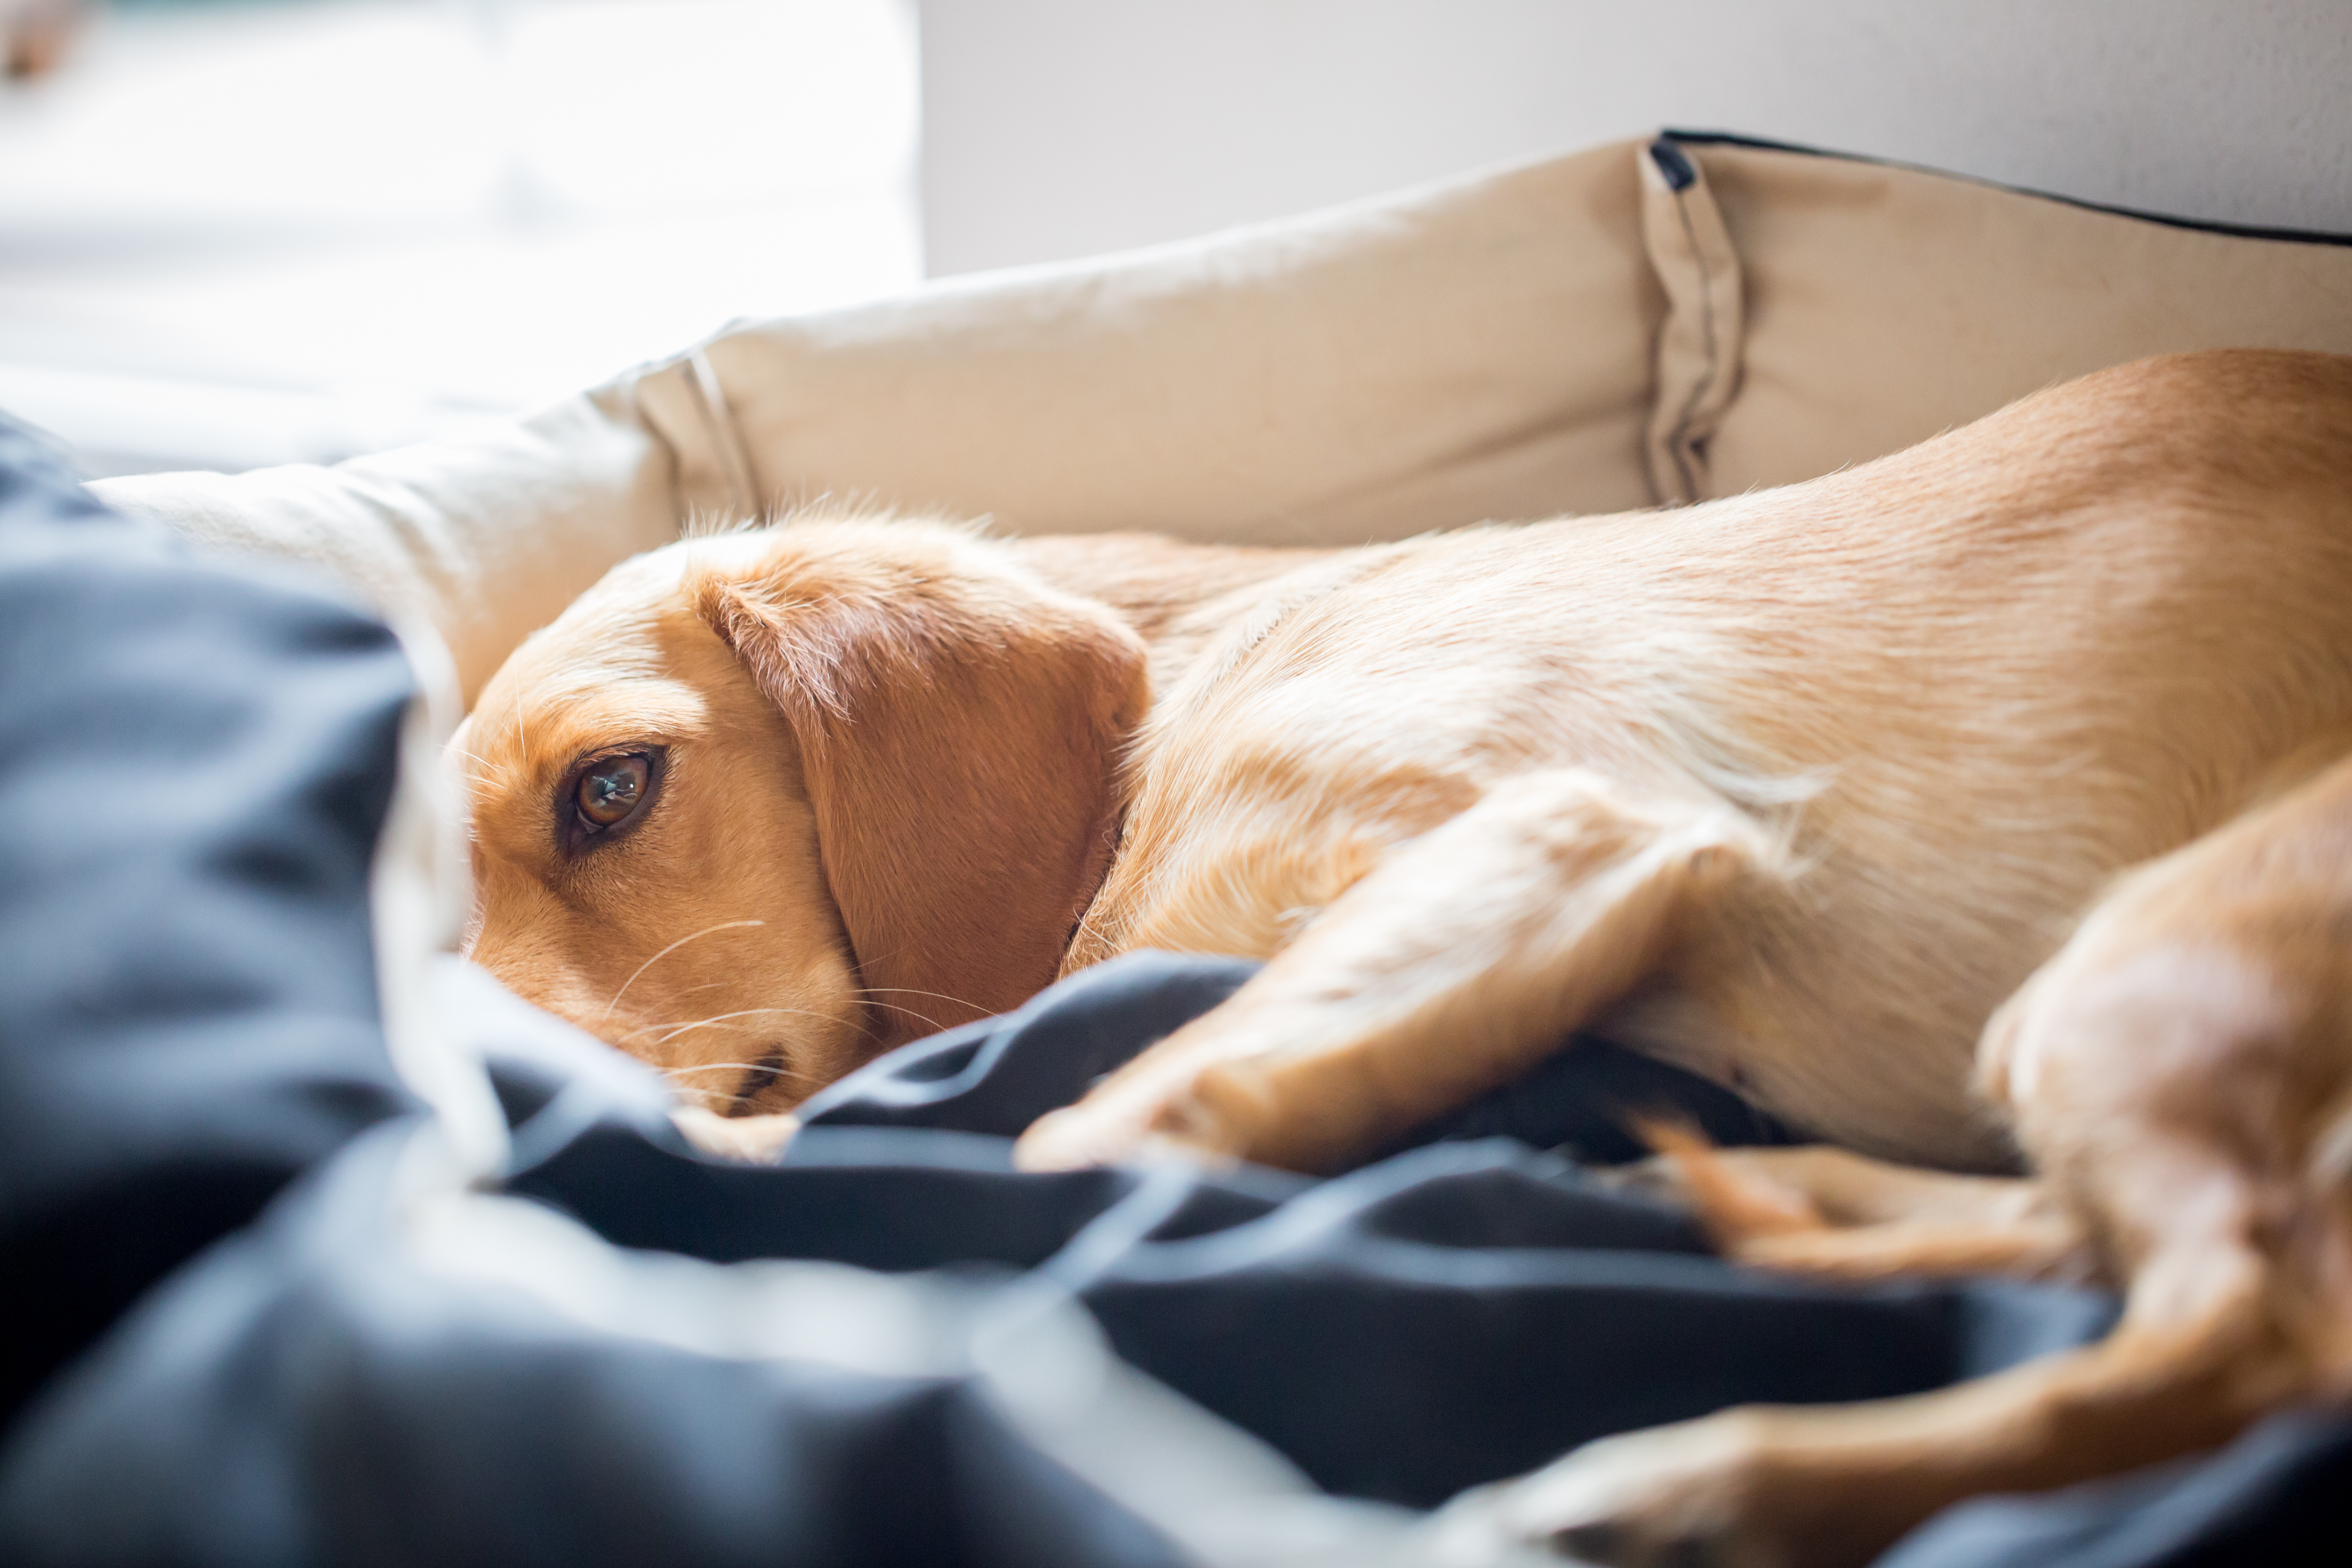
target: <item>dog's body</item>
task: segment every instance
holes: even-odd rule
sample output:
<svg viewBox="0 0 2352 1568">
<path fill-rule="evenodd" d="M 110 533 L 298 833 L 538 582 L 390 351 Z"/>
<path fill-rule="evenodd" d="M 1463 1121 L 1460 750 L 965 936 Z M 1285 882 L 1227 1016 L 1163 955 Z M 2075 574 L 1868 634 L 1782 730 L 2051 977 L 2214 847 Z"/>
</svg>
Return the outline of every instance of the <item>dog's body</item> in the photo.
<svg viewBox="0 0 2352 1568">
<path fill-rule="evenodd" d="M 469 727 L 484 903 L 477 955 L 519 990 L 708 1091 L 776 1110 L 884 1043 L 1020 1000 L 1055 973 L 1147 945 L 1267 957 L 1257 978 L 1023 1141 L 1033 1165 L 1110 1159 L 1153 1140 L 1328 1168 L 1521 1070 L 1586 1025 L 1691 1067 L 1846 1147 L 1950 1167 L 2000 1168 L 2025 1149 L 2062 1184 L 2055 1241 L 2002 1258 L 1916 1238 L 1985 1234 L 1985 1217 L 1850 1233 L 1802 1190 L 1780 1262 L 1862 1271 L 1920 1262 L 2105 1259 L 2135 1288 L 2156 1268 L 2164 1333 L 2218 1311 L 2114 1162 L 2207 1071 L 2261 1039 L 2322 1116 L 2265 1151 L 2184 1132 L 2200 1181 L 2261 1154 L 2324 1299 L 2345 1303 L 2349 969 L 2292 934 L 2352 921 L 2352 361 L 2237 353 L 2143 363 L 2058 389 L 1897 457 L 1805 484 L 1678 511 L 1490 529 L 1338 552 L 1214 551 L 1118 538 L 995 542 L 923 524 L 807 524 L 686 543 L 623 568 L 500 672 Z M 1926 1443 L 1932 1480 L 1894 1489 L 1852 1442 L 1758 1482 L 1754 1426 L 1588 1458 L 1514 1494 L 1510 1528 L 1633 1559 L 1700 1542 L 1811 1558 L 1863 1554 L 1948 1496 L 2057 1470 L 1994 1444 Z M 2252 1395 L 2209 1398 L 2174 1449 L 2342 1373 L 2309 1334 Z M 1700 1198 L 1733 1246 L 1755 1242 L 1756 1192 L 1779 1190 L 1764 1167 L 1719 1166 Z M 1888 1502 L 1774 1514 L 1774 1502 L 1841 1474 Z M 2220 1207 L 2198 1234 L 2280 1266 Z M 2140 1053 L 2126 1019 L 2154 1005 L 2179 1039 Z"/>
</svg>

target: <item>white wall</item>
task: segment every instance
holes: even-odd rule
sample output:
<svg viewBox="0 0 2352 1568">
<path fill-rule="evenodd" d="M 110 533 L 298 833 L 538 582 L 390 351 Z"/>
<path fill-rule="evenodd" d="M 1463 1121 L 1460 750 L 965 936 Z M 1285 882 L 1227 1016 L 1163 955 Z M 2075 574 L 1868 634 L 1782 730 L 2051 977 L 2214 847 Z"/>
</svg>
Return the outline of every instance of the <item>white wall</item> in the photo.
<svg viewBox="0 0 2352 1568">
<path fill-rule="evenodd" d="M 1301 209 L 1525 154 L 1582 145 L 1665 125 L 1726 130 L 1909 161 L 2086 199 L 2242 224 L 2352 231 L 2352 0 L 921 0 L 925 129 L 923 194 L 929 271 L 936 275 L 1147 243 Z"/>
</svg>

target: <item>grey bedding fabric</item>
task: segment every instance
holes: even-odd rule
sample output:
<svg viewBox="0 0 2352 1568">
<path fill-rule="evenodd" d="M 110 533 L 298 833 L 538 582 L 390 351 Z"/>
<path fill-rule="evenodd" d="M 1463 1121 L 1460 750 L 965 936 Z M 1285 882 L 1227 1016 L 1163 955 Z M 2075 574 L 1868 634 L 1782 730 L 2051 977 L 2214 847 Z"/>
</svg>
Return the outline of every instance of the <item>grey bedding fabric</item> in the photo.
<svg viewBox="0 0 2352 1568">
<path fill-rule="evenodd" d="M 1991 1283 L 1832 1291 L 1725 1267 L 1675 1215 L 1606 1190 L 1574 1160 L 1623 1156 L 1622 1110 L 1680 1105 L 1727 1140 L 1785 1135 L 1721 1092 L 1593 1042 L 1360 1172 L 1322 1183 L 1253 1169 L 1013 1173 L 1004 1136 L 1246 975 L 1232 962 L 1145 955 L 1085 974 L 1017 1014 L 914 1045 L 826 1093 L 781 1167 L 726 1167 L 694 1157 L 668 1130 L 656 1085 L 463 971 L 440 980 L 491 1062 L 515 1143 L 497 1209 L 516 1238 L 561 1232 L 551 1252 L 449 1265 L 416 1173 L 430 1127 L 392 1073 L 377 1018 L 365 888 L 408 677 L 382 627 L 303 589 L 194 558 L 91 507 L 20 437 L 0 435 L 0 1272 L 10 1305 L 0 1477 L 0 1560 L 12 1563 L 1173 1563 L 1172 1539 L 1045 1448 L 969 1355 L 894 1364 L 714 1349 L 683 1326 L 719 1312 L 743 1272 L 677 1260 L 845 1262 L 922 1285 L 941 1346 L 1035 1287 L 1076 1297 L 1125 1360 L 1266 1441 L 1325 1489 L 1413 1507 L 1540 1462 L 1584 1437 L 1744 1399 L 1836 1400 L 1930 1387 L 2103 1332 L 2114 1306 L 2100 1295 Z M 2036 1500 L 1990 1500 L 1954 1510 L 1895 1550 L 1903 1568 L 2317 1561 L 2352 1469 L 2352 1422 L 2306 1414 L 2273 1420 L 2218 1457 Z M 567 1305 L 541 1286 L 562 1274 L 667 1280 L 652 1326 Z"/>
<path fill-rule="evenodd" d="M 377 1022 L 366 895 L 373 840 L 390 795 L 395 731 L 411 678 L 390 634 L 365 616 L 250 573 L 201 566 L 162 531 L 104 512 L 26 437 L 0 423 L 0 1229 L 10 1331 L 0 1338 L 0 1409 L 12 1409 L 145 1289 L 212 1240 L 247 1222 L 288 1179 L 407 1103 L 386 1059 Z"/>
</svg>

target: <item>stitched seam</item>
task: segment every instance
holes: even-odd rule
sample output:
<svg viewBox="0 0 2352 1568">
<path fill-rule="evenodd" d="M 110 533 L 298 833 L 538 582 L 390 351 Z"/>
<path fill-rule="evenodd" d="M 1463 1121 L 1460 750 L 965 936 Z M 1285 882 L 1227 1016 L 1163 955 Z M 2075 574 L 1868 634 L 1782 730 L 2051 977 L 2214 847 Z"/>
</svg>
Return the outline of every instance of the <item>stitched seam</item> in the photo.
<svg viewBox="0 0 2352 1568">
<path fill-rule="evenodd" d="M 734 476 L 730 472 L 723 449 L 719 443 L 717 420 L 709 405 L 709 398 L 689 361 L 680 366 L 682 384 L 689 395 L 700 426 L 702 450 L 693 455 L 699 459 L 706 459 L 731 492 L 734 487 Z M 688 480 L 685 454 L 680 452 L 679 480 L 682 496 Z"/>
<path fill-rule="evenodd" d="M 682 530 L 686 519 L 686 481 L 684 456 L 669 435 L 646 409 L 640 390 L 645 375 L 633 375 L 622 384 L 628 416 L 642 429 L 654 438 L 669 456 L 669 484 L 674 524 Z"/>
<path fill-rule="evenodd" d="M 1685 449 L 1687 434 L 1696 408 L 1716 380 L 1718 369 L 1717 335 L 1713 310 L 1711 279 L 1688 208 L 1685 192 L 1673 193 L 1692 258 L 1699 277 L 1703 353 L 1706 368 L 1687 396 L 1668 437 L 1669 449 L 1685 493 L 1694 500 L 1700 499 L 1698 482 Z M 1696 181 L 1691 189 L 1704 188 Z"/>
<path fill-rule="evenodd" d="M 687 359 L 687 381 L 702 413 L 713 457 L 738 506 L 747 518 L 756 518 L 761 510 L 758 479 L 749 451 L 742 441 L 724 390 L 702 350 L 698 347 Z"/>
</svg>

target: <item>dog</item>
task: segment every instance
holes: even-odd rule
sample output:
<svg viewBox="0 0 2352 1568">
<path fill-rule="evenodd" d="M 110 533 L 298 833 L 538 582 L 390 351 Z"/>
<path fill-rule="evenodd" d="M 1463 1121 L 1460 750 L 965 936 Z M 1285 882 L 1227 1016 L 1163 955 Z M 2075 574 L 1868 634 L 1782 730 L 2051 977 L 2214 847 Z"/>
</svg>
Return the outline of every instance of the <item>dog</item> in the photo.
<svg viewBox="0 0 2352 1568">
<path fill-rule="evenodd" d="M 898 1042 L 1020 1003 L 1058 975 L 1139 947 L 1244 954 L 1267 963 L 1241 990 L 1026 1132 L 1015 1155 L 1034 1169 L 1118 1161 L 1158 1147 L 1329 1171 L 1519 1073 L 1587 1027 L 1725 1084 L 1835 1149 L 1753 1155 L 1675 1143 L 1652 1175 L 1692 1201 L 1733 1257 L 1846 1277 L 1986 1268 L 2108 1279 L 2128 1292 L 2123 1325 L 2103 1344 L 1917 1399 L 1839 1410 L 1742 1411 L 1602 1441 L 1465 1506 L 1460 1528 L 1619 1563 L 1860 1563 L 1943 1503 L 1986 1489 L 2047 1486 L 2210 1445 L 2284 1402 L 2342 1396 L 2352 1342 L 2352 359 L 2231 350 L 2140 362 L 2053 388 L 1902 453 L 1804 483 L 1671 510 L 1480 528 L 1332 552 L 1196 547 L 1136 536 L 1001 539 L 937 521 L 821 517 L 686 541 L 626 563 L 512 656 L 461 731 L 479 886 L 471 954 L 520 994 L 656 1065 L 704 1110 L 783 1131 L 800 1098 Z"/>
</svg>

